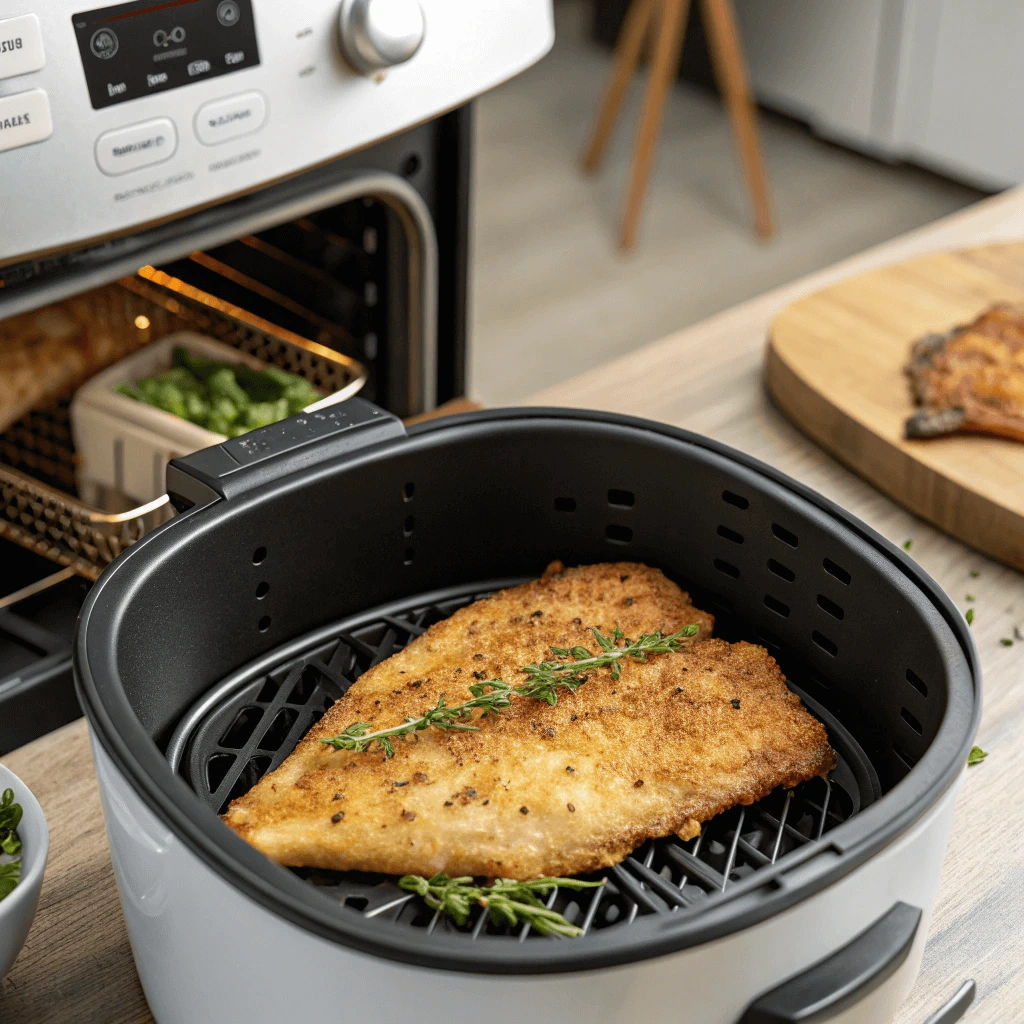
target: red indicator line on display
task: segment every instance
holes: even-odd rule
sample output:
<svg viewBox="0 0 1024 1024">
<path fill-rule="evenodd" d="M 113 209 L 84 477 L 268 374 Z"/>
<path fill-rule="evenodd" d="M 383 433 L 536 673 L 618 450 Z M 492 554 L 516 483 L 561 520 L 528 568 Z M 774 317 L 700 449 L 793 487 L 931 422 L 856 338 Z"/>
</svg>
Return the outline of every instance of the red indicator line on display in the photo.
<svg viewBox="0 0 1024 1024">
<path fill-rule="evenodd" d="M 168 9 L 189 5 L 196 3 L 202 2 L 202 0 L 169 0 L 169 2 L 154 5 L 147 8 L 117 15 L 107 18 L 98 20 L 95 24 L 112 22 L 131 18 L 157 12 Z"/>
</svg>

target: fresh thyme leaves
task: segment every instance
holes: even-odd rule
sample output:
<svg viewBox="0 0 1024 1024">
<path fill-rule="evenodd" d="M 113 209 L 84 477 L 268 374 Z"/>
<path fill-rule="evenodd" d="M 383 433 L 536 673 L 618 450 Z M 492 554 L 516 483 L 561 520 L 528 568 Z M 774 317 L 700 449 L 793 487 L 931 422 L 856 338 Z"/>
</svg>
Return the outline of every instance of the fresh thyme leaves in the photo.
<svg viewBox="0 0 1024 1024">
<path fill-rule="evenodd" d="M 979 571 L 975 570 L 971 570 L 970 573 L 971 578 L 978 578 L 980 574 Z"/>
<path fill-rule="evenodd" d="M 974 608 L 969 608 L 966 613 L 966 621 L 969 626 L 973 624 L 974 618 Z"/>
<path fill-rule="evenodd" d="M 1010 638 L 1001 638 L 1000 643 L 1004 646 L 1008 647 L 1013 646 L 1014 641 Z"/>
<path fill-rule="evenodd" d="M 910 552 L 912 548 L 913 544 L 913 539 L 908 539 L 903 543 L 902 547 L 905 552 Z"/>
<path fill-rule="evenodd" d="M 498 878 L 489 886 L 476 886 L 471 876 L 450 877 L 440 873 L 429 879 L 422 876 L 409 875 L 401 878 L 398 884 L 402 889 L 418 894 L 431 909 L 442 911 L 461 927 L 468 922 L 474 902 L 484 907 L 495 925 L 515 926 L 522 920 L 542 935 L 579 936 L 583 930 L 569 922 L 560 914 L 546 907 L 539 897 L 549 895 L 556 887 L 577 890 L 602 886 L 604 882 L 589 882 L 571 878 L 546 877 L 525 881 Z"/>
<path fill-rule="evenodd" d="M 22 845 L 17 832 L 22 816 L 22 807 L 14 801 L 14 790 L 7 788 L 0 796 L 0 853 L 10 856 L 15 856 L 21 852 Z M 0 901 L 11 893 L 20 881 L 21 865 L 19 859 L 11 862 L 0 864 Z"/>
<path fill-rule="evenodd" d="M 685 645 L 685 641 L 697 634 L 699 626 L 691 624 L 673 634 L 664 637 L 660 632 L 642 634 L 636 641 L 628 639 L 617 625 L 609 638 L 594 627 L 591 631 L 601 649 L 596 655 L 583 646 L 550 648 L 556 659 L 525 666 L 520 670 L 526 677 L 526 682 L 513 686 L 498 678 L 476 682 L 469 687 L 474 699 L 450 706 L 442 693 L 436 705 L 418 718 L 408 718 L 400 725 L 371 732 L 372 723 L 356 722 L 334 737 L 320 739 L 322 743 L 337 750 L 366 751 L 376 744 L 388 758 L 395 755 L 394 738 L 433 728 L 444 730 L 479 731 L 480 727 L 466 722 L 474 710 L 497 714 L 511 706 L 512 699 L 522 697 L 542 700 L 552 706 L 557 705 L 559 689 L 574 692 L 587 681 L 589 672 L 610 666 L 612 680 L 620 679 L 622 659 L 628 658 L 645 662 L 648 655 L 677 652 Z"/>
<path fill-rule="evenodd" d="M 970 768 L 971 767 L 981 763 L 988 756 L 988 752 L 976 745 L 972 747 L 968 757 L 967 764 Z"/>
</svg>

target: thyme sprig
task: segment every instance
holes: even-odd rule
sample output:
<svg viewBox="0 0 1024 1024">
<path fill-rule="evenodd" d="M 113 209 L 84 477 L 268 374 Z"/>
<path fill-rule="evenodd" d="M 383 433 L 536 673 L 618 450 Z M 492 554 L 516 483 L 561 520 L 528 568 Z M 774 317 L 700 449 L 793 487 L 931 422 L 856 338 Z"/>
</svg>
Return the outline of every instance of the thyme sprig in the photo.
<svg viewBox="0 0 1024 1024">
<path fill-rule="evenodd" d="M 500 878 L 488 886 L 476 886 L 471 876 L 450 877 L 440 872 L 429 879 L 422 876 L 408 875 L 401 878 L 398 884 L 402 889 L 418 894 L 430 908 L 445 913 L 461 927 L 468 922 L 474 902 L 485 908 L 494 924 L 514 927 L 522 920 L 542 935 L 579 936 L 583 930 L 567 921 L 564 916 L 546 907 L 539 897 L 549 895 L 555 888 L 582 889 L 600 887 L 604 882 L 589 882 L 571 878 L 547 877 L 524 881 Z"/>
<path fill-rule="evenodd" d="M 365 752 L 376 744 L 388 758 L 395 755 L 394 738 L 405 736 L 431 728 L 442 730 L 478 731 L 480 727 L 466 722 L 476 710 L 497 714 L 511 706 L 512 700 L 519 697 L 543 700 L 553 707 L 558 703 L 559 689 L 574 692 L 587 681 L 589 672 L 610 666 L 613 682 L 620 678 L 622 661 L 627 658 L 643 662 L 652 654 L 674 653 L 685 646 L 685 641 L 697 634 L 699 627 L 694 623 L 668 636 L 657 632 L 642 634 L 636 641 L 629 639 L 617 625 L 609 638 L 594 626 L 591 630 L 601 650 L 596 655 L 580 644 L 572 648 L 550 647 L 555 659 L 525 666 L 519 670 L 527 677 L 526 682 L 513 686 L 498 678 L 475 683 L 468 687 L 474 698 L 461 704 L 449 705 L 444 694 L 440 695 L 436 705 L 421 716 L 407 718 L 402 724 L 371 732 L 372 722 L 354 722 L 338 735 L 320 740 L 338 750 Z"/>
</svg>

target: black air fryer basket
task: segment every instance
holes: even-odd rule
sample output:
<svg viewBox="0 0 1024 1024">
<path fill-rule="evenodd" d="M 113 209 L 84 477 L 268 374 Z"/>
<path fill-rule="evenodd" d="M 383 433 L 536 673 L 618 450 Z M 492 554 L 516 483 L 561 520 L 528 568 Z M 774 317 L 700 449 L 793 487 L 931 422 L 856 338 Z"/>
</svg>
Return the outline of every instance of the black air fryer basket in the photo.
<svg viewBox="0 0 1024 1024">
<path fill-rule="evenodd" d="M 275 912 L 340 943 L 422 965 L 489 972 L 578 970 L 582 943 L 588 967 L 624 962 L 720 937 L 779 911 L 845 875 L 901 833 L 944 793 L 964 763 L 980 712 L 976 655 L 958 611 L 912 560 L 839 508 L 762 464 L 696 435 L 645 421 L 589 412 L 525 409 L 453 417 L 410 428 L 365 401 L 354 399 L 321 413 L 299 416 L 172 463 L 167 484 L 180 515 L 123 555 L 94 588 L 80 621 L 76 657 L 79 691 L 99 742 L 157 815 L 215 870 Z M 660 568 L 717 617 L 716 635 L 761 643 L 773 654 L 812 712 L 824 721 L 841 763 L 832 776 L 719 816 L 691 843 L 672 838 L 647 844 L 607 873 L 604 889 L 552 894 L 551 904 L 584 929 L 583 938 L 562 943 L 493 927 L 481 911 L 459 929 L 382 876 L 281 870 L 221 825 L 215 814 L 285 758 L 307 730 L 359 675 L 459 607 L 502 586 L 535 577 L 555 558 L 569 564 L 634 560 Z M 507 943 L 521 942 L 511 962 Z"/>
</svg>

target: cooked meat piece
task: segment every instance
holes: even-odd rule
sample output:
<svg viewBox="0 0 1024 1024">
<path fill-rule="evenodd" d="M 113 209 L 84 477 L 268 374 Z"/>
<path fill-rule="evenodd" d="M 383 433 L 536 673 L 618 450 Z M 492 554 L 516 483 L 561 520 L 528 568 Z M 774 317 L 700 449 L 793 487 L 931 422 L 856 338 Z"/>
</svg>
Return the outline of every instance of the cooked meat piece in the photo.
<svg viewBox="0 0 1024 1024">
<path fill-rule="evenodd" d="M 915 342 L 905 371 L 910 379 L 915 401 L 923 408 L 908 418 L 905 428 L 907 438 L 928 438 L 958 432 L 986 433 L 1024 442 L 1024 308 L 1001 305 L 991 308 L 970 325 L 958 327 L 945 335 L 929 334 Z"/>
<path fill-rule="evenodd" d="M 224 820 L 251 844 L 284 865 L 401 873 L 524 878 L 585 872 L 616 864 L 649 837 L 697 835 L 701 822 L 738 803 L 750 804 L 775 789 L 827 773 L 836 763 L 824 729 L 800 704 L 773 659 L 761 647 L 707 639 L 714 621 L 660 572 L 637 564 L 606 564 L 567 569 L 555 562 L 540 580 L 509 589 L 463 609 L 360 678 L 279 768 L 229 807 Z M 685 650 L 622 663 L 621 679 L 613 681 L 610 668 L 594 669 L 577 693 L 563 691 L 555 708 L 539 700 L 517 699 L 503 713 L 475 720 L 480 732 L 425 731 L 397 744 L 390 760 L 379 751 L 336 751 L 318 742 L 360 721 L 383 728 L 423 714 L 443 692 L 452 704 L 469 698 L 467 682 L 498 677 L 514 683 L 522 666 L 550 658 L 549 646 L 598 648 L 588 626 L 610 631 L 616 623 L 631 637 L 658 630 L 668 635 L 693 622 L 701 631 Z"/>
</svg>

